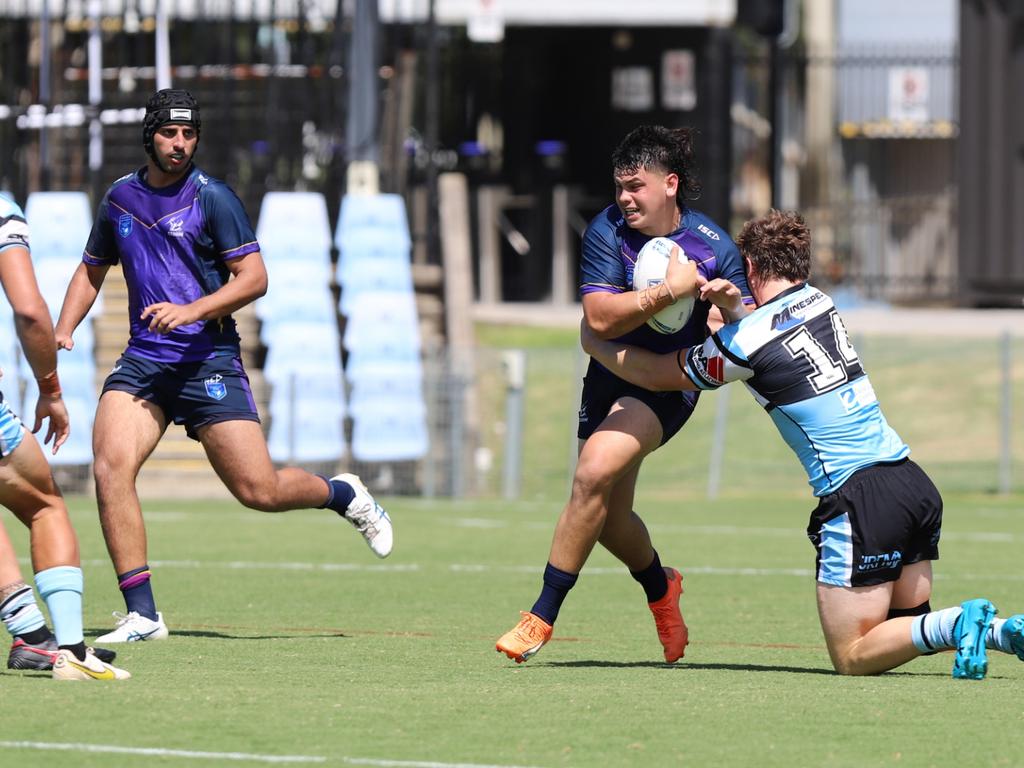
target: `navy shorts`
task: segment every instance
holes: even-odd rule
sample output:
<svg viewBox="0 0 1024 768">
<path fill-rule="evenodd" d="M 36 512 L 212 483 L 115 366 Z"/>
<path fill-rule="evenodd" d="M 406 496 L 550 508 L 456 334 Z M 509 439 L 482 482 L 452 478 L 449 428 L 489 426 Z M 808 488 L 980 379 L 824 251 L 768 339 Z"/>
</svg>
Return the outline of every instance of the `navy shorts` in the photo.
<svg viewBox="0 0 1024 768">
<path fill-rule="evenodd" d="M 161 362 L 124 354 L 119 359 L 104 382 L 103 391 L 123 391 L 159 406 L 169 421 L 185 426 L 188 437 L 198 440 L 196 431 L 199 427 L 223 421 L 244 420 L 260 422 L 249 381 L 240 359 L 236 356 L 221 356 L 193 362 Z"/>
<path fill-rule="evenodd" d="M 870 586 L 898 580 L 904 566 L 922 561 L 938 559 L 943 503 L 939 492 L 924 471 L 908 458 L 898 462 L 874 465 L 855 472 L 837 491 L 821 498 L 809 521 L 807 535 L 817 550 L 816 577 L 820 583 L 842 586 Z"/>
<path fill-rule="evenodd" d="M 591 358 L 583 383 L 577 438 L 584 440 L 590 437 L 607 416 L 613 404 L 622 397 L 632 397 L 646 404 L 657 417 L 662 427 L 662 446 L 678 432 L 689 418 L 695 407 L 700 392 L 685 392 L 677 391 L 653 392 L 634 385 L 619 378 Z"/>
</svg>

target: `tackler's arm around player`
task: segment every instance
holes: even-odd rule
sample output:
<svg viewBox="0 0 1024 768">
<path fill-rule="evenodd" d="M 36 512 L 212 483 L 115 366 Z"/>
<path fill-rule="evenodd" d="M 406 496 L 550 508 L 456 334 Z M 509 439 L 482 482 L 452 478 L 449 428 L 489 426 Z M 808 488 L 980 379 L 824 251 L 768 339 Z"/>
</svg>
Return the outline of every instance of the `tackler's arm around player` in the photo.
<svg viewBox="0 0 1024 768">
<path fill-rule="evenodd" d="M 681 362 L 689 352 L 689 348 L 683 348 L 677 353 L 660 354 L 638 347 L 600 338 L 590 330 L 585 321 L 581 325 L 581 344 L 587 353 L 619 378 L 651 391 L 693 391 L 699 389 L 682 369 Z"/>
<path fill-rule="evenodd" d="M 140 316 L 142 320 L 149 320 L 149 329 L 153 332 L 166 334 L 178 327 L 201 321 L 207 321 L 226 316 L 264 295 L 267 291 L 268 281 L 266 270 L 261 254 L 257 251 L 227 262 L 227 266 L 233 277 L 216 291 L 187 304 L 179 304 L 171 302 L 156 302 L 145 307 Z"/>
</svg>

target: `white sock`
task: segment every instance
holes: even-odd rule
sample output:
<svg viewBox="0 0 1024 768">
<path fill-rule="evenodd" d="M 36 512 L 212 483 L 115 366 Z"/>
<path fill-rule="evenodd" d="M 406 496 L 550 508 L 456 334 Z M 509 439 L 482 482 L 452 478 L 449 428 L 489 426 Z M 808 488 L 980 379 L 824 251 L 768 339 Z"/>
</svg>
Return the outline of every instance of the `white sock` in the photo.
<svg viewBox="0 0 1024 768">
<path fill-rule="evenodd" d="M 926 655 L 940 650 L 951 649 L 955 648 L 954 629 L 957 620 L 962 612 L 962 608 L 958 606 L 931 612 L 919 617 L 912 623 L 912 641 L 916 648 Z"/>
<path fill-rule="evenodd" d="M 1004 637 L 1001 630 L 1006 620 L 997 618 L 994 618 L 990 627 L 985 637 L 985 642 L 986 648 L 996 650 L 1010 654 L 1015 653 L 1007 642 L 1008 638 Z"/>
</svg>

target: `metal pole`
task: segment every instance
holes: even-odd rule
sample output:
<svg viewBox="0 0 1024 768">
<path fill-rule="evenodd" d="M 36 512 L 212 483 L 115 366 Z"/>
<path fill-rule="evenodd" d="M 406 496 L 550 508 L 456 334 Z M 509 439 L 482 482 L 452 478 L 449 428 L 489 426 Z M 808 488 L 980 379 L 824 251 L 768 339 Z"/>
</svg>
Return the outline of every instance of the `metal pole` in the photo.
<svg viewBox="0 0 1024 768">
<path fill-rule="evenodd" d="M 429 263 L 436 264 L 441 263 L 438 232 L 438 170 L 436 162 L 436 154 L 438 150 L 440 127 L 439 43 L 435 7 L 435 0 L 429 0 L 427 28 L 426 95 L 425 104 L 425 138 L 427 157 L 426 175 L 427 189 L 427 214 L 426 227 L 427 257 Z"/>
<path fill-rule="evenodd" d="M 507 350 L 502 354 L 507 377 L 506 400 L 506 420 L 505 453 L 503 465 L 503 497 L 509 500 L 519 498 L 522 463 L 526 354 L 524 350 Z"/>
<path fill-rule="evenodd" d="M 455 498 L 461 498 L 464 493 L 464 480 L 463 475 L 464 455 L 463 451 L 464 443 L 464 396 L 466 383 L 461 373 L 454 373 L 449 377 L 450 387 L 450 422 L 449 449 L 451 496 Z"/>
<path fill-rule="evenodd" d="M 1008 330 L 1001 335 L 1001 415 L 1000 434 L 1001 440 L 999 482 L 999 490 L 1001 494 L 1006 495 L 1010 494 L 1012 485 L 1012 437 L 1013 433 L 1012 386 L 1012 336 Z"/>
<path fill-rule="evenodd" d="M 51 54 L 50 13 L 48 0 L 43 0 L 41 12 L 40 29 L 40 43 L 41 47 L 39 77 L 39 100 L 44 109 L 44 121 L 39 133 L 39 158 L 41 174 L 40 179 L 42 190 L 49 190 L 50 184 L 50 173 L 48 157 L 48 130 L 46 126 L 50 111 L 51 104 L 50 75 L 51 64 L 50 59 Z"/>
<path fill-rule="evenodd" d="M 99 114 L 102 101 L 102 56 L 101 17 L 101 0 L 89 0 L 88 13 L 90 24 L 88 40 L 88 99 L 90 107 L 89 143 L 88 160 L 90 176 L 90 189 L 94 204 L 99 199 L 103 158 L 103 129 Z"/>
<path fill-rule="evenodd" d="M 719 493 L 724 455 L 725 438 L 728 422 L 729 392 L 732 388 L 727 386 L 717 390 L 717 405 L 709 463 L 709 470 L 707 495 L 709 500 L 717 499 Z"/>
<path fill-rule="evenodd" d="M 166 0 L 157 0 L 155 18 L 156 25 L 155 38 L 156 53 L 155 54 L 157 90 L 170 88 L 172 84 L 169 39 L 169 26 L 166 5 Z"/>
</svg>

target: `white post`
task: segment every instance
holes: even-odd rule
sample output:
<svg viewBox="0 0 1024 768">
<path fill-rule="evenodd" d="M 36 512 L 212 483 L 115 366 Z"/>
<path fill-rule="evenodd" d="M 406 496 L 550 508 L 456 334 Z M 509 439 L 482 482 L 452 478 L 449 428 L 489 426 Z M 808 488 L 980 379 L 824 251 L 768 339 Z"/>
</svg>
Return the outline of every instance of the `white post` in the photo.
<svg viewBox="0 0 1024 768">
<path fill-rule="evenodd" d="M 155 37 L 156 52 L 155 57 L 157 90 L 168 88 L 172 86 L 169 40 L 169 25 L 166 6 L 166 0 L 157 0 L 155 19 L 156 24 Z"/>
</svg>

